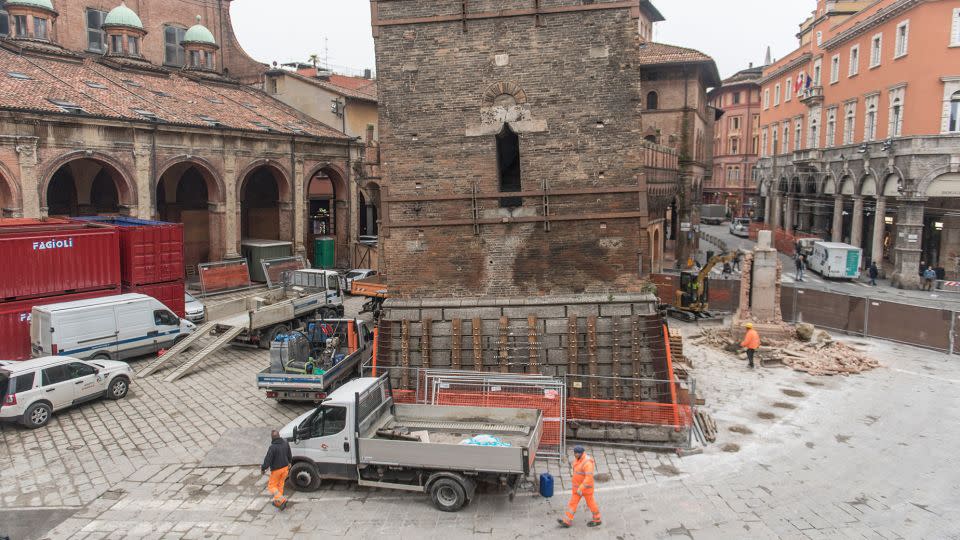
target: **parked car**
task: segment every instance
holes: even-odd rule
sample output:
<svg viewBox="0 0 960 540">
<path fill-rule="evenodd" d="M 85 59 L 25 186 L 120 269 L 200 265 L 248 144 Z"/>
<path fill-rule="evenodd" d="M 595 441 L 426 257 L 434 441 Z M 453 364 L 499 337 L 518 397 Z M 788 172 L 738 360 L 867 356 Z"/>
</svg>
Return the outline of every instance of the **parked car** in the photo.
<svg viewBox="0 0 960 540">
<path fill-rule="evenodd" d="M 352 269 L 343 276 L 343 290 L 350 294 L 353 281 L 356 280 L 361 280 L 372 276 L 377 275 L 377 271 L 370 269 Z"/>
<path fill-rule="evenodd" d="M 64 356 L 48 356 L 9 364 L 0 367 L 0 420 L 18 422 L 32 429 L 46 425 L 54 412 L 78 404 L 103 397 L 116 400 L 126 397 L 135 374 L 126 362 L 104 360 L 86 361 Z"/>
<path fill-rule="evenodd" d="M 745 237 L 749 237 L 750 219 L 744 217 L 742 218 L 733 218 L 729 226 L 729 233 L 735 236 Z"/>
<path fill-rule="evenodd" d="M 184 339 L 196 329 L 196 325 L 178 317 L 159 301 L 143 294 L 125 294 L 99 298 L 39 306 L 33 308 L 31 316 L 31 345 L 34 356 L 57 355 L 108 360 L 128 358 L 155 353 Z"/>
<path fill-rule="evenodd" d="M 185 302 L 185 318 L 194 323 L 199 323 L 204 321 L 206 316 L 205 305 L 189 293 L 185 292 L 184 294 Z"/>
</svg>

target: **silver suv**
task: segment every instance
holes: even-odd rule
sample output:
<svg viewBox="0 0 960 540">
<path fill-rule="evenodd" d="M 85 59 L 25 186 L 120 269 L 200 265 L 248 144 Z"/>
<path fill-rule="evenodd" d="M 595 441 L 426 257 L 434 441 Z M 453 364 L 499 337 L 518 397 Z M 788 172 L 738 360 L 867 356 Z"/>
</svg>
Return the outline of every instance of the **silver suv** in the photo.
<svg viewBox="0 0 960 540">
<path fill-rule="evenodd" d="M 105 397 L 112 399 L 121 399 L 127 395 L 134 373 L 126 362 L 102 360 L 85 361 L 63 356 L 50 356 L 0 365 L 0 420 L 18 422 L 33 429 L 47 425 L 53 412 L 87 401 Z"/>
</svg>

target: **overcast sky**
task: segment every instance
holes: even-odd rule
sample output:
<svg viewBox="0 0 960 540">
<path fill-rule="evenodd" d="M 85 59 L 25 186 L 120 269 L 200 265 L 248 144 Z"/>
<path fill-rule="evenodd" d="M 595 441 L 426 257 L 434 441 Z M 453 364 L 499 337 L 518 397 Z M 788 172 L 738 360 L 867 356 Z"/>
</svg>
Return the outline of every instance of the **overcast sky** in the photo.
<svg viewBox="0 0 960 540">
<path fill-rule="evenodd" d="M 337 71 L 361 73 L 364 68 L 375 68 L 374 50 L 370 27 L 370 10 L 368 0 L 234 0 L 232 10 L 234 25 L 242 46 L 255 58 L 264 62 L 306 61 L 311 54 L 317 54 Z M 716 61 L 722 77 L 726 77 L 746 67 L 750 62 L 761 63 L 767 46 L 771 46 L 774 58 L 782 57 L 797 46 L 795 35 L 799 24 L 815 7 L 815 0 L 653 0 L 667 20 L 655 25 L 655 40 L 697 49 L 711 55 Z"/>
</svg>

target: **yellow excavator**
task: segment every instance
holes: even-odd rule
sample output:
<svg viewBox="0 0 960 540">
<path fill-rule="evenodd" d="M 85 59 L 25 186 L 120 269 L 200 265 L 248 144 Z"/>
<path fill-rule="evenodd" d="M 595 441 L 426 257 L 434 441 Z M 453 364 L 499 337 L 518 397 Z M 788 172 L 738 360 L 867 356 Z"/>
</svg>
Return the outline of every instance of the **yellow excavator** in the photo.
<svg viewBox="0 0 960 540">
<path fill-rule="evenodd" d="M 716 265 L 732 262 L 737 256 L 738 252 L 734 251 L 714 256 L 698 272 L 682 271 L 680 275 L 680 283 L 672 304 L 665 305 L 667 315 L 682 321 L 690 322 L 700 319 L 710 318 L 714 316 L 708 311 L 709 285 L 709 274 Z"/>
</svg>

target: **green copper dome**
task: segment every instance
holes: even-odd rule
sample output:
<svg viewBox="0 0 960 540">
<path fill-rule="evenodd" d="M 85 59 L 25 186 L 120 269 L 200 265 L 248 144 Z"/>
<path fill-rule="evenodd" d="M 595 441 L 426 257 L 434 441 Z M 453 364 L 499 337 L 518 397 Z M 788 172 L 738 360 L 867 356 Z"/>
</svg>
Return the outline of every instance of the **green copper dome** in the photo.
<svg viewBox="0 0 960 540">
<path fill-rule="evenodd" d="M 135 12 L 126 6 L 124 1 L 120 5 L 112 9 L 107 15 L 102 24 L 103 27 L 121 27 L 134 28 L 140 30 L 144 29 L 140 18 Z"/>
<path fill-rule="evenodd" d="M 47 10 L 53 12 L 54 10 L 51 0 L 7 0 L 6 5 L 8 6 L 19 6 L 34 7 Z"/>
<path fill-rule="evenodd" d="M 203 44 L 216 45 L 215 38 L 208 28 L 200 24 L 201 17 L 197 15 L 197 24 L 188 29 L 185 34 L 182 43 L 199 43 Z"/>
</svg>

